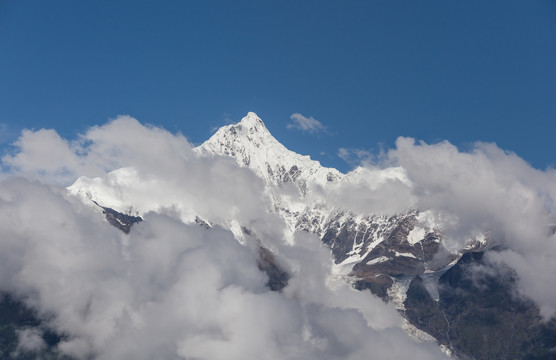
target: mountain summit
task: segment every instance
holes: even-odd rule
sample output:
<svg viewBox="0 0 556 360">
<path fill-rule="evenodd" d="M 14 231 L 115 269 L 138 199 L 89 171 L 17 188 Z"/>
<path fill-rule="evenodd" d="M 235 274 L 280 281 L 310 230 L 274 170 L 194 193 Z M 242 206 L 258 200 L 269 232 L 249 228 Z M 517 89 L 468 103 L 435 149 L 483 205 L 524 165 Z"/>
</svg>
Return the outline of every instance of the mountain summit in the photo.
<svg viewBox="0 0 556 360">
<path fill-rule="evenodd" d="M 248 114 L 237 124 L 239 124 L 246 127 L 258 128 L 263 127 L 266 131 L 266 126 L 262 120 L 256 113 L 252 112 L 248 112 Z"/>
<path fill-rule="evenodd" d="M 259 176 L 267 182 L 275 185 L 279 185 L 289 182 L 294 183 L 300 191 L 300 195 L 304 195 L 311 186 L 318 185 L 323 186 L 328 182 L 339 180 L 344 175 L 335 169 L 323 167 L 318 161 L 313 160 L 308 156 L 303 156 L 287 149 L 271 135 L 264 123 L 254 112 L 249 112 L 239 123 L 221 127 L 212 137 L 194 150 L 201 156 L 214 155 L 221 155 L 234 157 L 240 166 L 249 167 Z"/>
</svg>

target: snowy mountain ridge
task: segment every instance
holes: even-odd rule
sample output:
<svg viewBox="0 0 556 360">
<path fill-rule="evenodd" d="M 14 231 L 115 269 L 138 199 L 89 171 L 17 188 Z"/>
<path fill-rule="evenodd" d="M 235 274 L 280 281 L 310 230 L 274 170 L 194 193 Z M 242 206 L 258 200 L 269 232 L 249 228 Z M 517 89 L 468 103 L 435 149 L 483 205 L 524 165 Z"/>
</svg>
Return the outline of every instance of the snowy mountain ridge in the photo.
<svg viewBox="0 0 556 360">
<path fill-rule="evenodd" d="M 360 167 L 345 175 L 336 169 L 324 167 L 318 162 L 289 150 L 272 136 L 260 118 L 252 111 L 238 123 L 221 127 L 210 139 L 192 150 L 198 157 L 229 156 L 241 167 L 248 168 L 264 181 L 265 191 L 271 201 L 270 211 L 276 213 L 285 221 L 291 232 L 304 231 L 317 235 L 331 250 L 335 264 L 334 271 L 339 274 L 351 274 L 353 269 L 359 269 L 359 275 L 366 278 L 377 273 L 391 275 L 393 269 L 401 263 L 413 274 L 435 271 L 453 260 L 453 256 L 447 257 L 444 262 L 436 263 L 431 262 L 434 254 L 439 250 L 440 237 L 429 217 L 408 208 L 407 213 L 385 215 L 352 212 L 327 201 L 327 194 L 346 183 L 360 184 L 370 189 L 392 179 L 411 185 L 402 168 L 393 168 L 374 173 Z M 184 221 L 191 222 L 198 218 L 195 209 L 174 197 L 166 198 L 160 195 L 131 168 L 123 168 L 111 172 L 104 178 L 80 178 L 67 190 L 87 201 L 93 200 L 104 206 L 123 212 L 134 210 L 134 215 L 141 215 L 148 211 L 158 211 L 162 208 L 172 207 L 179 210 Z M 231 229 L 241 242 L 241 224 L 235 219 L 208 219 L 203 220 Z M 393 281 L 383 281 L 381 294 L 386 297 L 385 287 L 389 287 Z"/>
</svg>

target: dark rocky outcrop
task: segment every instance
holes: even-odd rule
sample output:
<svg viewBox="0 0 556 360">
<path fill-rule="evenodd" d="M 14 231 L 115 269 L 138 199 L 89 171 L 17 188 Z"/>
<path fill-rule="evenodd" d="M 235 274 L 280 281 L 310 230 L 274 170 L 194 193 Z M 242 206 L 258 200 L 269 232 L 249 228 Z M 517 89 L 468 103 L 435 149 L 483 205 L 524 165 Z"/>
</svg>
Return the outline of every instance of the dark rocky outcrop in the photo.
<svg viewBox="0 0 556 360">
<path fill-rule="evenodd" d="M 350 275 L 357 279 L 354 284 L 355 288 L 361 290 L 367 289 L 384 300 L 388 301 L 388 290 L 392 285 L 395 278 L 422 275 L 428 270 L 439 270 L 451 261 L 455 260 L 455 255 L 446 256 L 441 262 L 432 261 L 439 250 L 441 235 L 437 232 L 428 232 L 418 243 L 410 244 L 407 239 L 416 222 L 415 215 L 411 213 L 405 216 L 392 216 L 389 220 L 394 226 L 381 234 L 385 239 L 378 244 L 359 262 L 355 264 Z"/>
<path fill-rule="evenodd" d="M 128 235 L 133 224 L 140 222 L 143 220 L 141 217 L 127 214 L 124 214 L 110 208 L 99 205 L 97 202 L 93 201 L 96 205 L 103 209 L 103 213 L 105 216 L 107 221 L 112 225 L 121 230 Z"/>
<path fill-rule="evenodd" d="M 241 229 L 244 235 L 251 237 L 258 243 L 257 264 L 258 269 L 266 274 L 268 278 L 266 285 L 271 291 L 281 291 L 288 283 L 290 276 L 288 272 L 284 270 L 277 260 L 275 256 L 268 248 L 264 247 L 258 239 L 253 231 L 243 225 Z"/>
<path fill-rule="evenodd" d="M 517 297 L 514 292 L 516 279 L 514 273 L 508 269 L 496 267 L 485 260 L 484 252 L 465 253 L 457 264 L 439 278 L 439 302 L 432 300 L 419 277 L 414 278 L 407 293 L 405 316 L 413 325 L 435 337 L 440 343 L 449 347 L 461 358 L 486 359 L 556 359 L 556 319 L 544 323 L 539 314 L 538 308 L 529 300 Z"/>
<path fill-rule="evenodd" d="M 388 294 L 388 289 L 392 286 L 393 282 L 392 278 L 386 275 L 382 274 L 377 274 L 375 275 L 370 275 L 362 279 L 358 280 L 353 284 L 354 288 L 361 291 L 365 290 L 369 290 L 375 295 L 381 298 L 383 301 L 388 302 L 389 299 Z"/>
<path fill-rule="evenodd" d="M 268 281 L 266 285 L 273 291 L 281 291 L 288 283 L 290 277 L 288 273 L 281 268 L 272 252 L 267 249 L 260 246 L 258 255 L 257 264 L 258 268 L 268 276 Z"/>
</svg>

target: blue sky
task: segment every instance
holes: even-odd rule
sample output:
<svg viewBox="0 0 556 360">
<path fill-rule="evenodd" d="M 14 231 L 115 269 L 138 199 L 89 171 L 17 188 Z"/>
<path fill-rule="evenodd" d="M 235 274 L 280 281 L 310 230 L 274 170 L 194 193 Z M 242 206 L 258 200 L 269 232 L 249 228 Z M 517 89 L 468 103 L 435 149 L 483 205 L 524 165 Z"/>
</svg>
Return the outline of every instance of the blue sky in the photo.
<svg viewBox="0 0 556 360">
<path fill-rule="evenodd" d="M 446 139 L 464 149 L 475 140 L 494 142 L 504 149 L 513 151 L 539 169 L 556 164 L 554 137 L 556 130 L 556 1 L 134 1 L 0 1 L 0 140 L 3 152 L 24 128 L 55 128 L 62 136 L 71 138 L 91 125 L 100 124 L 120 114 L 129 114 L 144 123 L 156 124 L 174 132 L 180 131 L 196 144 L 208 138 L 215 127 L 240 120 L 248 111 L 256 111 L 276 138 L 289 148 L 345 171 L 351 166 L 338 157 L 338 148 L 351 148 L 378 151 L 380 146 L 391 147 L 398 136 L 410 136 L 431 143 Z M 294 112 L 318 120 L 327 130 L 310 133 L 287 127 Z"/>
</svg>

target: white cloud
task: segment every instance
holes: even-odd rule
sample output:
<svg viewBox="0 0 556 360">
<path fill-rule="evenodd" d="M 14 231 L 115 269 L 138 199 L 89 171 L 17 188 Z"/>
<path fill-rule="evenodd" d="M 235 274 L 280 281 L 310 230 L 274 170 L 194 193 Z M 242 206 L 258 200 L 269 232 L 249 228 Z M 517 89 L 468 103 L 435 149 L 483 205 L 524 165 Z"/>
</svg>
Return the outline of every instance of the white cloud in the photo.
<svg viewBox="0 0 556 360">
<path fill-rule="evenodd" d="M 359 167 L 347 174 L 342 181 L 334 184 L 329 184 L 325 191 L 318 194 L 325 202 L 337 208 L 344 209 L 360 214 L 392 214 L 404 212 L 413 209 L 416 205 L 417 199 L 413 192 L 413 186 L 407 175 L 406 171 L 400 167 L 394 167 L 382 169 L 368 165 Z"/>
<path fill-rule="evenodd" d="M 66 335 L 59 346 L 60 352 L 80 358 L 111 359 L 194 358 L 207 359 L 252 358 L 293 359 L 363 359 L 370 355 L 379 359 L 395 359 L 411 356 L 416 359 L 444 358 L 435 345 L 414 343 L 400 328 L 401 316 L 368 292 L 356 292 L 341 282 L 335 287 L 328 286 L 331 260 L 329 252 L 316 237 L 303 233 L 297 234 L 294 245 L 288 244 L 283 234 L 286 226 L 277 216 L 265 215 L 266 200 L 260 180 L 248 170 L 238 167 L 227 158 L 198 159 L 186 139 L 152 126 L 143 126 L 130 117 L 121 117 L 105 125 L 93 128 L 74 143 L 62 139 L 53 131 L 26 132 L 19 140 L 17 153 L 4 159 L 16 173 L 41 182 L 11 176 L 0 182 L 0 291 L 9 292 L 35 310 L 53 330 Z M 79 175 L 98 176 L 93 180 L 100 188 L 109 186 L 114 190 L 113 199 L 127 200 L 152 199 L 160 204 L 126 235 L 108 224 L 94 207 L 85 205 L 62 188 L 49 184 L 66 184 Z M 247 239 L 246 246 L 239 245 L 231 232 L 218 227 L 208 230 L 189 222 L 194 213 L 223 222 L 236 219 L 250 226 L 291 272 L 293 278 L 281 294 L 265 288 L 266 276 L 257 269 L 255 241 Z M 61 158 L 44 158 L 52 147 Z M 114 171 L 129 171 L 125 177 L 114 176 Z"/>
<path fill-rule="evenodd" d="M 94 126 L 76 140 L 70 141 L 63 139 L 53 129 L 41 129 L 37 131 L 23 130 L 22 134 L 15 144 L 15 154 L 3 156 L 2 162 L 10 167 L 11 173 L 46 182 L 64 185 L 69 185 L 80 176 L 100 176 L 110 171 L 126 166 L 135 166 L 156 167 L 162 171 L 164 166 L 172 166 L 181 159 L 190 157 L 191 146 L 182 134 L 175 135 L 157 127 L 141 125 L 136 119 L 127 116 L 120 116 L 102 126 Z"/>
<path fill-rule="evenodd" d="M 0 123 L 0 143 L 7 143 L 11 137 L 13 140 L 13 137 L 12 136 L 16 134 L 12 134 L 7 124 L 5 123 Z"/>
<path fill-rule="evenodd" d="M 377 156 L 370 151 L 370 150 L 358 148 L 345 148 L 341 147 L 343 148 L 339 148 L 337 153 L 338 157 L 352 165 L 369 164 L 376 162 Z M 381 151 L 381 155 L 383 155 Z"/>
<path fill-rule="evenodd" d="M 38 352 L 44 350 L 47 346 L 45 342 L 42 337 L 44 332 L 38 328 L 24 328 L 19 330 L 15 330 L 18 338 L 18 343 L 16 353 L 33 352 Z"/>
<path fill-rule="evenodd" d="M 102 126 L 92 128 L 76 141 L 67 141 L 51 130 L 24 131 L 16 144 L 16 153 L 2 158 L 14 173 L 42 183 L 7 177 L 0 184 L 0 290 L 15 294 L 39 313 L 50 318 L 49 326 L 69 336 L 60 346 L 62 352 L 80 357 L 91 355 L 99 359 L 130 358 L 134 359 L 195 357 L 202 358 L 364 358 L 372 353 L 375 358 L 398 358 L 406 356 L 427 359 L 440 357 L 436 348 L 414 343 L 399 329 L 400 315 L 367 292 L 353 292 L 345 285 L 327 286 L 331 254 L 314 237 L 299 233 L 293 246 L 283 238 L 285 223 L 265 212 L 268 205 L 261 181 L 250 171 L 238 167 L 227 158 L 198 159 L 184 136 L 151 126 L 144 126 L 131 117 L 120 117 Z M 506 250 L 489 258 L 512 267 L 519 277 L 518 291 L 536 302 L 546 318 L 555 315 L 556 239 L 548 233 L 548 225 L 553 225 L 556 196 L 556 172 L 536 170 L 514 154 L 505 152 L 492 144 L 477 143 L 471 152 L 462 152 L 448 142 L 430 145 L 399 137 L 394 148 L 381 157 L 382 168 L 367 163 L 327 192 L 313 194 L 334 205 L 358 212 L 395 212 L 410 208 L 430 211 L 443 226 L 448 248 L 461 249 L 473 235 L 485 231 Z M 83 174 L 91 178 L 103 192 L 110 188 L 112 200 L 120 198 L 122 207 L 137 203 L 153 210 L 127 237 L 104 221 L 101 215 L 51 184 L 68 185 Z M 294 277 L 282 294 L 269 292 L 264 286 L 266 277 L 258 271 L 252 242 L 241 247 L 230 232 L 220 229 L 207 230 L 189 223 L 195 215 L 225 223 L 235 219 L 250 226 L 287 266 Z M 130 177 L 116 177 L 114 171 L 129 171 Z M 150 199 L 161 206 L 139 203 L 140 199 Z"/>
<path fill-rule="evenodd" d="M 386 162 L 395 163 L 405 169 L 408 179 L 413 183 L 412 194 L 417 208 L 437 214 L 437 219 L 442 224 L 446 238 L 445 245 L 453 249 L 462 249 L 476 233 L 488 233 L 491 241 L 507 249 L 494 257 L 498 260 L 503 261 L 517 272 L 519 278 L 518 289 L 521 294 L 534 300 L 545 317 L 556 316 L 556 261 L 556 237 L 549 232 L 549 226 L 554 224 L 556 192 L 556 174 L 554 170 L 541 171 L 533 168 L 517 155 L 503 151 L 494 144 L 476 143 L 471 152 L 462 152 L 447 141 L 431 145 L 408 138 L 398 138 L 395 149 L 389 152 Z"/>
<path fill-rule="evenodd" d="M 535 301 L 545 319 L 556 315 L 556 236 L 549 231 L 550 227 L 556 224 L 556 171 L 550 169 L 545 171 L 534 169 L 516 154 L 504 151 L 493 144 L 477 142 L 469 152 L 462 152 L 446 141 L 435 144 L 417 143 L 414 139 L 399 137 L 395 148 L 381 154 L 376 160 L 364 161 L 367 153 L 348 148 L 341 148 L 337 155 L 349 161 L 356 159 L 362 166 L 347 175 L 345 181 L 329 186 L 321 195 L 331 204 L 360 213 L 384 213 L 403 212 L 412 208 L 427 211 L 442 228 L 445 237 L 444 246 L 454 252 L 463 249 L 479 234 L 487 234 L 492 245 L 499 245 L 505 250 L 486 257 L 492 261 L 506 264 L 518 274 L 518 293 Z"/>
<path fill-rule="evenodd" d="M 17 151 L 15 155 L 7 155 L 2 158 L 3 164 L 11 167 L 13 172 L 18 173 L 23 173 L 31 177 L 41 177 L 49 181 L 70 181 L 75 178 L 75 170 L 82 170 L 79 157 L 74 151 L 76 146 L 63 139 L 53 130 L 42 129 L 37 131 L 23 130 L 21 137 L 17 140 L 15 144 Z"/>
<path fill-rule="evenodd" d="M 269 239 L 285 259 L 294 277 L 283 294 L 269 291 L 264 285 L 267 278 L 257 269 L 255 253 L 237 242 L 229 231 L 217 228 L 210 230 L 194 225 L 187 225 L 167 215 L 147 214 L 144 221 L 134 227 L 129 237 L 107 224 L 94 210 L 46 186 L 13 177 L 1 184 L 0 225 L 3 235 L 0 241 L 0 290 L 9 292 L 22 299 L 40 315 L 48 315 L 48 326 L 67 335 L 59 346 L 61 352 L 78 358 L 115 359 L 189 358 L 212 359 L 247 358 L 361 359 L 371 354 L 378 359 L 394 359 L 410 355 L 417 359 L 443 358 L 436 346 L 414 343 L 399 327 L 401 319 L 395 311 L 367 292 L 353 292 L 346 283 L 334 289 L 326 285 L 330 255 L 317 238 L 304 233 L 298 234 L 297 249 L 287 245 L 280 239 Z"/>
<path fill-rule="evenodd" d="M 322 132 L 326 132 L 327 128 L 320 122 L 312 117 L 306 117 L 299 113 L 295 113 L 290 116 L 290 119 L 293 121 L 287 125 L 287 129 L 295 129 L 314 134 Z"/>
<path fill-rule="evenodd" d="M 339 157 L 345 161 L 349 161 L 348 160 L 350 156 L 350 151 L 346 148 L 339 148 L 338 151 L 338 157 Z"/>
</svg>

